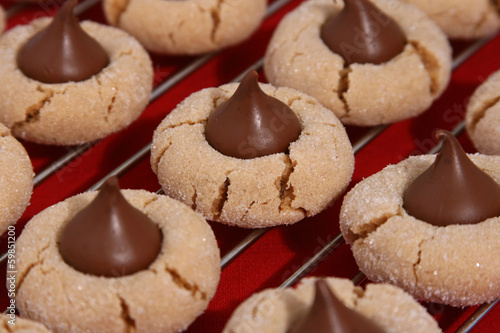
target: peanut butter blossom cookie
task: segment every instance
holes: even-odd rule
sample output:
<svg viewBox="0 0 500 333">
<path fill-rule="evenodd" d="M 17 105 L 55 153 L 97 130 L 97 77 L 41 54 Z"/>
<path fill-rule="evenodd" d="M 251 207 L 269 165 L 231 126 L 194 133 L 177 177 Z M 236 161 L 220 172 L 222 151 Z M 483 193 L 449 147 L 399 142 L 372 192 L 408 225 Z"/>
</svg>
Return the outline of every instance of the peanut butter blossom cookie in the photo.
<svg viewBox="0 0 500 333">
<path fill-rule="evenodd" d="M 29 204 L 33 189 L 34 171 L 29 156 L 24 148 L 10 133 L 9 129 L 0 124 L 0 235 L 7 231 L 8 227 L 15 224 L 21 216 Z"/>
<path fill-rule="evenodd" d="M 264 69 L 270 84 L 294 88 L 309 94 L 335 113 L 343 123 L 366 126 L 390 123 L 417 115 L 426 110 L 443 91 L 449 82 L 451 66 L 451 50 L 448 40 L 437 25 L 415 6 L 392 0 L 351 0 L 347 1 L 314 0 L 306 1 L 282 20 L 275 31 L 265 54 Z"/>
<path fill-rule="evenodd" d="M 329 206 L 345 189 L 352 176 L 354 161 L 352 148 L 344 128 L 337 118 L 314 99 L 293 89 L 279 88 L 257 82 L 258 77 L 256 71 L 249 71 L 240 84 L 235 83 L 202 90 L 191 95 L 177 106 L 162 122 L 155 131 L 151 151 L 151 164 L 166 194 L 189 205 L 208 219 L 231 225 L 252 228 L 294 223 L 306 217 L 317 214 Z"/>
<path fill-rule="evenodd" d="M 255 294 L 238 306 L 224 328 L 223 333 L 248 333 L 252 332 L 271 333 L 308 333 L 312 332 L 335 333 L 369 332 L 373 333 L 406 332 L 410 333 L 415 332 L 441 332 L 435 321 L 420 304 L 402 290 L 391 285 L 385 284 L 368 284 L 365 289 L 354 286 L 350 280 L 337 278 L 305 278 L 296 289 L 289 288 L 283 289 L 268 289 Z"/>
<path fill-rule="evenodd" d="M 69 145 L 79 144 L 100 139 L 127 126 L 139 116 L 147 104 L 152 87 L 152 65 L 147 53 L 134 38 L 118 29 L 87 21 L 80 24 L 73 14 L 73 9 L 77 1 L 71 0 L 64 4 L 54 18 L 36 19 L 28 25 L 15 27 L 4 34 L 0 41 L 0 113 L 0 121 L 10 128 L 14 136 L 42 144 Z"/>
<path fill-rule="evenodd" d="M 471 97 L 467 106 L 465 118 L 466 128 L 468 134 L 471 140 L 478 151 L 484 154 L 493 155 L 500 155 L 500 70 L 491 75 L 488 79 L 477 88 Z"/>
<path fill-rule="evenodd" d="M 499 1 L 481 0 L 462 0 L 458 1 L 442 0 L 403 0 L 403 1 L 414 4 L 427 13 L 431 19 L 435 21 L 450 39 L 472 39 L 486 36 L 494 33 L 500 29 Z"/>
<path fill-rule="evenodd" d="M 491 301 L 500 296 L 500 245 L 498 241 L 500 234 L 500 156 L 466 155 L 455 138 L 450 132 L 439 131 L 438 136 L 443 138 L 443 146 L 438 156 L 414 156 L 395 165 L 389 166 L 378 173 L 360 182 L 346 195 L 341 209 L 340 224 L 341 230 L 347 242 L 352 245 L 352 251 L 361 271 L 374 281 L 390 282 L 403 288 L 418 299 L 458 306 L 473 305 Z"/>
<path fill-rule="evenodd" d="M 42 322 L 54 332 L 178 332 L 185 329 L 203 312 L 214 295 L 220 277 L 220 255 L 214 235 L 206 221 L 184 204 L 167 197 L 140 190 L 119 190 L 116 180 L 112 179 L 103 185 L 101 191 L 77 195 L 48 208 L 37 215 L 27 224 L 17 242 L 16 304 L 21 316 Z"/>
<path fill-rule="evenodd" d="M 249 37 L 258 27 L 264 17 L 267 4 L 267 0 L 130 0 L 103 0 L 104 12 L 109 23 L 126 31 L 138 39 L 144 47 L 151 51 L 164 54 L 180 54 L 193 55 L 218 50 L 241 42 Z"/>
</svg>

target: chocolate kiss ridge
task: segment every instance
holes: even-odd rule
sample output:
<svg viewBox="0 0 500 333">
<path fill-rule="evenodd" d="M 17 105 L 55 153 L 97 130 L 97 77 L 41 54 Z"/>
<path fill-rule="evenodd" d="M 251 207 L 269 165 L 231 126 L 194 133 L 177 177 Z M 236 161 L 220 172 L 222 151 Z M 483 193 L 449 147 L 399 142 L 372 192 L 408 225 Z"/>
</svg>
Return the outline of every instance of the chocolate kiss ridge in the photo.
<svg viewBox="0 0 500 333">
<path fill-rule="evenodd" d="M 287 151 L 289 144 L 297 139 L 301 132 L 300 122 L 295 114 L 287 105 L 275 98 L 264 93 L 258 85 L 258 73 L 253 70 L 247 73 L 234 93 L 226 102 L 216 108 L 209 117 L 205 129 L 206 140 L 213 148 L 225 155 L 243 159 L 248 159 Z"/>
<path fill-rule="evenodd" d="M 437 138 L 443 138 L 443 145 L 433 164 L 413 181 L 408 187 L 404 194 L 403 201 L 403 206 L 408 213 L 416 218 L 436 226 L 444 226 L 456 224 L 475 224 L 492 217 L 500 216 L 500 185 L 473 163 L 468 157 L 452 133 L 440 129 L 437 133 Z"/>
<path fill-rule="evenodd" d="M 309 333 L 313 332 L 330 333 L 356 333 L 358 332 L 383 333 L 384 331 L 380 326 L 360 313 L 345 306 L 343 302 L 338 299 L 331 291 L 326 282 L 318 279 L 315 283 L 315 297 L 312 305 L 308 313 L 295 329 L 291 330 L 290 333 Z"/>
<path fill-rule="evenodd" d="M 19 51 L 17 57 L 17 64 L 19 68 L 26 76 L 38 81 L 46 83 L 64 83 L 72 81 L 76 82 L 85 80 L 98 73 L 109 64 L 109 58 L 106 52 L 98 42 L 87 34 L 80 26 L 77 18 L 73 15 L 73 10 L 78 0 L 69 0 L 61 6 L 59 11 L 50 24 L 25 43 Z"/>
<path fill-rule="evenodd" d="M 147 268 L 157 258 L 162 242 L 162 234 L 158 227 L 143 213 L 128 202 L 121 193 L 116 178 L 110 178 L 102 187 L 95 199 L 72 218 L 64 228 L 59 240 L 59 250 L 65 262 L 80 272 L 99 276 L 114 277 L 128 275 Z"/>
<path fill-rule="evenodd" d="M 321 38 L 328 47 L 335 53 L 343 57 L 347 65 L 354 63 L 365 64 L 363 63 L 380 64 L 388 61 L 403 51 L 406 44 L 406 36 L 398 24 L 373 4 L 367 0 L 344 0 L 344 8 L 337 14 L 327 19 L 321 30 Z"/>
</svg>

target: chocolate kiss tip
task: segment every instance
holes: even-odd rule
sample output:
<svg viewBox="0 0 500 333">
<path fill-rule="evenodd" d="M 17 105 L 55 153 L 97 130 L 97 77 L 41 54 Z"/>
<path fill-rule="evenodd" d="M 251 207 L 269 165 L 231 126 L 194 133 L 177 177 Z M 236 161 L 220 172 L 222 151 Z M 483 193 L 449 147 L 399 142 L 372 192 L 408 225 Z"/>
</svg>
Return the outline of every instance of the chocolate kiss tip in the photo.
<svg viewBox="0 0 500 333">
<path fill-rule="evenodd" d="M 294 329 L 290 330 L 291 333 L 308 333 L 312 332 L 331 333 L 346 333 L 359 332 L 384 333 L 384 330 L 376 323 L 362 314 L 346 306 L 330 289 L 327 283 L 322 279 L 315 280 L 315 294 L 313 302 L 308 312 L 302 320 L 296 325 Z"/>
<path fill-rule="evenodd" d="M 457 138 L 449 131 L 443 129 L 440 129 L 436 130 L 436 138 L 441 139 L 443 139 L 452 140 Z"/>
<path fill-rule="evenodd" d="M 68 17 L 67 13 L 68 14 L 73 14 L 73 11 L 77 4 L 78 4 L 78 0 L 67 0 L 66 2 L 62 4 L 59 10 L 62 14 L 61 16 L 64 17 Z M 71 17 L 71 16 L 72 15 L 68 16 Z"/>
<path fill-rule="evenodd" d="M 244 77 L 234 93 L 227 101 L 215 108 L 208 118 L 205 130 L 205 136 L 207 141 L 214 149 L 227 156 L 244 159 L 249 159 L 277 153 L 285 153 L 291 142 L 296 141 L 301 132 L 300 122 L 294 112 L 285 104 L 279 100 L 263 92 L 258 83 L 258 75 L 255 70 L 251 70 Z"/>
<path fill-rule="evenodd" d="M 390 60 L 402 52 L 407 42 L 405 34 L 397 23 L 390 17 L 384 13 L 374 4 L 367 0 L 344 0 L 344 7 L 338 14 L 328 18 L 321 29 L 321 38 L 328 47 L 335 53 L 343 57 L 347 66 L 354 63 L 365 64 L 363 63 L 380 64 Z"/>
<path fill-rule="evenodd" d="M 56 83 L 77 82 L 86 80 L 98 73 L 109 64 L 109 58 L 106 52 L 100 44 L 80 27 L 78 20 L 73 14 L 73 10 L 78 0 L 69 0 L 63 4 L 49 25 L 37 33 L 22 46 L 17 55 L 17 65 L 24 75 L 40 82 L 51 84 Z"/>
<path fill-rule="evenodd" d="M 73 216 L 63 229 L 59 241 L 59 248 L 61 255 L 66 263 L 81 272 L 98 276 L 117 277 L 131 274 L 147 268 L 156 258 L 160 252 L 162 241 L 162 234 L 158 226 L 141 211 L 130 204 L 123 196 L 118 186 L 118 180 L 114 177 L 109 179 L 104 183 L 94 200 Z"/>
<path fill-rule="evenodd" d="M 486 173 L 477 166 L 466 154 L 453 134 L 444 130 L 437 130 L 435 136 L 443 140 L 442 147 L 433 164 L 413 181 L 406 190 L 403 197 L 403 206 L 409 215 L 436 226 L 445 226 L 457 224 L 477 224 L 489 218 L 500 216 L 500 185 Z"/>
</svg>

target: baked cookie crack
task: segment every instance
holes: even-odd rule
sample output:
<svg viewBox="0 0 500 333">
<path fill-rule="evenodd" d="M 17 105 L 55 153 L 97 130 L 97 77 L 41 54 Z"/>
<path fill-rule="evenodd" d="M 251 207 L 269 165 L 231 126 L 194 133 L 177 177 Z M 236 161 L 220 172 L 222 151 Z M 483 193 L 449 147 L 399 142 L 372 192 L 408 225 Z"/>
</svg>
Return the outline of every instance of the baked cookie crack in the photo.
<svg viewBox="0 0 500 333">
<path fill-rule="evenodd" d="M 212 28 L 210 36 L 212 42 L 216 43 L 216 35 L 218 31 L 221 22 L 220 13 L 224 0 L 218 0 L 216 6 L 211 9 L 210 13 L 212 20 Z"/>
<path fill-rule="evenodd" d="M 256 202 L 257 201 L 252 201 L 248 206 L 246 210 L 241 219 L 244 220 L 245 220 L 248 214 L 252 207 Z"/>
<path fill-rule="evenodd" d="M 131 56 L 136 60 L 137 60 L 136 57 L 133 57 L 133 51 L 130 49 L 126 50 L 122 50 L 116 57 L 116 59 L 123 58 L 121 57 Z"/>
<path fill-rule="evenodd" d="M 183 278 L 176 270 L 166 265 L 165 267 L 165 271 L 170 275 L 173 281 L 176 285 L 182 289 L 189 291 L 193 297 L 194 298 L 196 299 L 207 300 L 207 294 L 201 290 L 200 289 L 196 284 L 192 284 L 188 281 Z"/>
<path fill-rule="evenodd" d="M 290 60 L 290 61 L 292 64 L 295 63 L 296 59 L 299 57 L 301 57 L 305 55 L 303 54 L 305 53 L 301 52 L 296 51 L 292 56 Z"/>
<path fill-rule="evenodd" d="M 225 204 L 228 198 L 228 192 L 230 184 L 230 182 L 229 175 L 227 175 L 225 180 L 219 187 L 219 193 L 220 193 L 219 197 L 214 200 L 213 205 L 213 211 L 215 211 L 215 218 L 219 218 L 223 211 L 224 207 Z"/>
<path fill-rule="evenodd" d="M 193 194 L 191 199 L 192 201 L 191 208 L 196 211 L 197 207 L 197 203 L 196 202 L 198 194 L 196 187 L 193 185 L 191 185 L 193 189 Z"/>
<path fill-rule="evenodd" d="M 290 40 L 294 42 L 294 43 L 298 41 L 303 33 L 305 32 L 303 31 L 307 31 L 311 28 L 310 27 L 306 25 L 297 31 L 295 35 L 290 38 Z M 308 38 L 307 34 L 304 39 L 306 39 Z M 318 33 L 318 39 L 319 37 L 319 31 Z"/>
<path fill-rule="evenodd" d="M 189 120 L 178 123 L 170 124 L 164 129 L 163 130 L 163 131 L 187 125 L 189 126 L 193 126 L 198 124 L 202 124 L 207 120 L 203 119 L 199 119 L 201 120 L 195 121 Z"/>
<path fill-rule="evenodd" d="M 49 90 L 47 91 L 43 90 L 40 86 L 37 87 L 37 91 L 42 92 L 46 94 L 43 99 L 42 99 L 37 103 L 30 106 L 26 109 L 25 115 L 25 119 L 21 121 L 14 123 L 11 129 L 14 131 L 19 128 L 27 124 L 37 122 L 40 118 L 40 114 L 43 108 L 50 104 L 53 97 L 55 95 L 54 91 Z M 61 94 L 65 94 L 64 90 Z"/>
<path fill-rule="evenodd" d="M 166 152 L 170 147 L 172 145 L 172 141 L 170 140 L 169 140 L 165 142 L 160 153 L 154 156 L 156 156 L 158 157 L 153 159 L 153 155 L 152 155 L 151 159 L 151 163 L 153 171 L 156 173 L 158 172 L 158 166 L 161 162 L 162 159 Z M 153 149 L 157 149 L 156 147 L 152 147 Z"/>
<path fill-rule="evenodd" d="M 124 298 L 119 295 L 117 295 L 120 301 L 121 313 L 121 317 L 123 320 L 125 324 L 125 328 L 124 332 L 127 333 L 134 333 L 138 330 L 136 330 L 136 325 L 135 321 L 131 315 L 130 314 L 129 307 L 127 303 Z"/>
<path fill-rule="evenodd" d="M 297 161 L 292 162 L 291 158 L 286 154 L 284 154 L 283 161 L 285 163 L 285 167 L 281 176 L 278 180 L 279 198 L 280 198 L 281 202 L 278 208 L 280 212 L 285 209 L 290 209 L 295 196 L 293 192 L 294 191 L 293 186 L 289 181 L 290 176 L 293 172 Z"/>
<path fill-rule="evenodd" d="M 108 118 L 109 116 L 113 111 L 114 105 L 116 98 L 116 97 L 118 93 L 118 89 L 115 87 L 113 87 L 114 93 L 109 104 L 107 109 L 107 113 L 104 118 L 105 121 L 108 122 Z"/>
<path fill-rule="evenodd" d="M 158 200 L 158 197 L 152 197 L 152 198 L 144 203 L 143 208 L 145 211 L 147 207 Z"/>
<path fill-rule="evenodd" d="M 388 212 L 372 219 L 368 222 L 360 226 L 355 232 L 351 229 L 348 231 L 353 233 L 354 238 L 353 241 L 357 241 L 359 239 L 363 239 L 369 237 L 372 233 L 376 232 L 378 228 L 385 224 L 390 218 L 397 216 L 403 216 L 403 210 L 400 206 L 398 213 Z"/>
<path fill-rule="evenodd" d="M 424 243 L 428 241 L 432 241 L 434 239 L 434 235 L 429 239 L 422 239 L 418 245 L 418 248 L 417 259 L 413 265 L 412 267 L 415 280 L 415 287 L 418 287 L 419 283 L 418 275 L 417 272 L 417 268 L 421 263 L 422 251 L 422 247 Z"/>
<path fill-rule="evenodd" d="M 432 96 L 436 96 L 439 92 L 439 74 L 440 64 L 432 52 L 429 52 L 419 41 L 413 40 L 409 41 L 410 45 L 414 48 L 421 60 L 423 64 L 425 69 L 429 75 L 430 81 L 431 81 L 429 89 Z"/>
<path fill-rule="evenodd" d="M 30 273 L 34 268 L 38 266 L 43 264 L 44 260 L 43 254 L 49 249 L 51 243 L 47 243 L 40 251 L 37 255 L 37 256 L 36 260 L 27 267 L 24 271 L 24 273 L 20 272 L 19 271 L 16 277 L 17 290 L 18 289 L 19 290 L 22 286 L 22 284 L 24 280 Z"/>
<path fill-rule="evenodd" d="M 176 41 L 173 33 L 169 33 L 168 32 L 167 37 L 170 42 L 172 46 L 173 47 L 175 48 L 177 44 L 177 42 Z"/>
<path fill-rule="evenodd" d="M 301 96 L 291 96 L 293 97 L 288 97 L 285 101 L 281 101 L 293 110 L 292 106 L 295 102 L 299 102 L 303 100 Z M 272 96 L 276 96 L 280 89 L 279 88 L 274 91 Z M 302 121 L 302 120 L 299 113 L 295 113 L 298 118 Z"/>
<path fill-rule="evenodd" d="M 347 67 L 340 71 L 338 86 L 336 92 L 338 96 L 338 97 L 343 104 L 344 106 L 344 113 L 341 118 L 348 116 L 349 110 L 350 112 L 350 107 L 344 95 L 348 92 L 349 88 L 349 75 L 352 71 L 351 67 Z"/>
<path fill-rule="evenodd" d="M 471 131 L 474 131 L 477 125 L 480 121 L 485 116 L 488 109 L 500 102 L 500 96 L 496 97 L 496 98 L 489 100 L 484 103 L 483 103 L 482 107 L 478 109 L 475 113 L 473 113 L 471 122 L 470 123 L 470 127 Z"/>
</svg>

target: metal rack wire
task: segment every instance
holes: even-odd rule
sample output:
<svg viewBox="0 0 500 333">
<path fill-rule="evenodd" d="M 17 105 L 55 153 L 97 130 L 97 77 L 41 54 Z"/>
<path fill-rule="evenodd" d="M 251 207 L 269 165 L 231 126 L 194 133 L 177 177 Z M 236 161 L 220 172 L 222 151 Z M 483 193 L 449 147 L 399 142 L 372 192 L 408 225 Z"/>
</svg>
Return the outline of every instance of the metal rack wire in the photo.
<svg viewBox="0 0 500 333">
<path fill-rule="evenodd" d="M 324 260 L 330 256 L 344 241 L 341 234 L 338 234 L 305 262 L 301 267 L 293 272 L 279 287 L 282 288 L 292 286 L 309 273 Z M 219 52 L 215 52 L 195 58 L 193 60 L 155 88 L 150 98 L 150 103 L 156 100 L 211 60 L 218 56 Z M 37 173 L 34 180 L 35 186 L 39 186 L 48 178 L 72 161 L 81 156 L 96 143 L 90 143 L 76 147 L 67 153 L 53 161 L 50 165 Z M 238 244 L 224 254 L 221 261 L 221 266 L 223 270 L 253 245 L 272 228 L 265 228 L 249 232 Z M 104 183 L 106 179 L 112 176 L 120 176 L 124 174 L 140 161 L 148 157 L 151 146 L 151 142 L 134 153 L 130 157 L 104 176 L 97 182 L 88 188 L 89 191 L 98 189 Z M 470 332 L 485 315 L 497 305 L 498 301 L 480 306 L 462 325 L 456 332 Z M 391 125 L 381 125 L 367 130 L 353 145 L 355 155 L 371 143 L 375 138 L 386 130 Z M 472 44 L 455 58 L 453 64 L 453 70 L 457 68 L 486 44 L 491 38 L 484 38 Z M 294 0 L 277 0 L 271 2 L 265 18 L 267 18 Z M 76 6 L 75 12 L 78 16 L 97 4 L 100 0 L 87 0 Z M 238 82 L 244 74 L 251 68 L 259 69 L 262 65 L 262 59 L 250 65 L 233 80 Z M 23 10 L 24 6 L 13 6 L 8 10 L 7 15 L 13 15 Z M 358 273 L 352 278 L 356 284 L 360 284 L 365 279 L 363 273 Z M 453 129 L 453 134 L 458 135 L 464 128 L 464 123 L 462 122 Z M 439 144 L 431 149 L 428 153 L 436 153 L 439 149 Z M 0 257 L 0 265 L 5 262 L 5 254 Z"/>
</svg>

